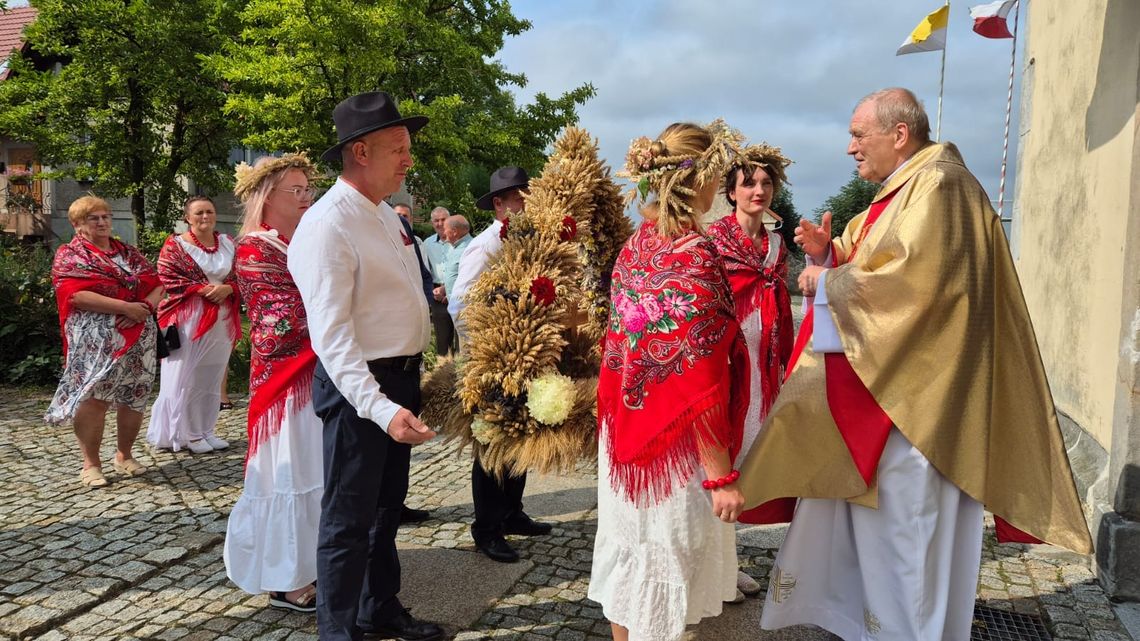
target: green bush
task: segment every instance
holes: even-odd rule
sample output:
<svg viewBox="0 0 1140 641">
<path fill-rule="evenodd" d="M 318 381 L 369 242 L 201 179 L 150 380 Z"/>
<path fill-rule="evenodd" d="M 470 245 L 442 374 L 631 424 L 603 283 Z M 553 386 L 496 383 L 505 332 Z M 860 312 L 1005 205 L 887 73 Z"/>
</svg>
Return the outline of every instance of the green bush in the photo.
<svg viewBox="0 0 1140 641">
<path fill-rule="evenodd" d="M 235 346 L 231 355 L 228 365 L 227 392 L 237 394 L 245 394 L 249 391 L 251 347 L 249 336 L 249 321 L 243 317 L 242 322 L 242 337 Z"/>
<path fill-rule="evenodd" d="M 56 301 L 51 282 L 51 269 L 53 254 L 49 248 L 41 245 L 22 245 L 11 239 L 0 239 L 0 306 L 5 312 L 0 320 L 0 382 L 11 384 L 36 385 L 56 383 L 62 367 L 62 345 Z"/>
</svg>

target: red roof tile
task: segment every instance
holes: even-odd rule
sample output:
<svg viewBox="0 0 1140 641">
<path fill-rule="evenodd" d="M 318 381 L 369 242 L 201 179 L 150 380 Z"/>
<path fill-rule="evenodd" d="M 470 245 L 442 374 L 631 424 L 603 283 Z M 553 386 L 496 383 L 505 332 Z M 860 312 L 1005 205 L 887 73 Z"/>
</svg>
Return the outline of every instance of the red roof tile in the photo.
<svg viewBox="0 0 1140 641">
<path fill-rule="evenodd" d="M 0 61 L 6 60 L 9 56 L 10 52 L 20 48 L 23 43 L 23 34 L 24 28 L 36 19 L 37 11 L 34 7 L 18 7 L 0 11 Z"/>
</svg>

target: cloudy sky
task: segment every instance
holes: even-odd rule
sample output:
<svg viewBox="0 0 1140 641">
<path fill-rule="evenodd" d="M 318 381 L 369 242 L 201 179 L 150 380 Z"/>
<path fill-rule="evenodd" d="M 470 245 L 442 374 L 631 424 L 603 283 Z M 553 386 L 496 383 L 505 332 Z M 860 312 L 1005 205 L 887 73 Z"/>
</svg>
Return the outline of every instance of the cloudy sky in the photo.
<svg viewBox="0 0 1140 641">
<path fill-rule="evenodd" d="M 788 170 L 797 209 L 805 216 L 849 179 L 854 163 L 845 153 L 850 110 L 862 95 L 887 86 L 908 86 L 925 102 L 933 127 L 937 111 L 940 52 L 895 56 L 896 49 L 925 15 L 939 6 L 938 0 L 725 0 L 713 3 L 690 0 L 580 0 L 570 1 L 512 0 L 514 13 L 533 22 L 533 29 L 508 41 L 499 58 L 511 71 L 526 73 L 529 85 L 517 93 L 524 102 L 539 91 L 556 95 L 583 82 L 592 82 L 598 94 L 581 109 L 581 125 L 598 138 L 603 157 L 617 170 L 632 137 L 655 134 L 676 120 L 705 122 L 721 116 L 752 139 L 779 145 L 796 163 Z M 1010 58 L 1010 40 L 987 40 L 972 32 L 968 6 L 986 1 L 951 2 L 941 139 L 958 143 L 966 161 L 993 199 L 997 198 Z M 1014 92 L 1009 178 L 1014 179 L 1020 82 Z M 1022 48 L 1027 17 L 1022 12 L 1018 48 Z M 1012 200 L 1012 182 L 1007 182 L 1006 203 Z"/>
</svg>

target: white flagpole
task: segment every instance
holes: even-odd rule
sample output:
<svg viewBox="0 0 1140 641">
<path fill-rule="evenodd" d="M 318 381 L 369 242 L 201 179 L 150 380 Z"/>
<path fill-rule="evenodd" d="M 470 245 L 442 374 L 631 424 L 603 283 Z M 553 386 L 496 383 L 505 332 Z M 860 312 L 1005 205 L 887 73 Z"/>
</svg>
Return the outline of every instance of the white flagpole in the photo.
<svg viewBox="0 0 1140 641">
<path fill-rule="evenodd" d="M 936 142 L 940 142 L 940 135 L 942 114 L 943 96 L 945 71 L 946 53 L 946 48 L 948 45 L 949 21 L 949 10 L 947 16 L 947 37 L 942 50 L 940 80 L 936 126 L 936 134 L 935 138 Z M 945 4 L 948 8 L 951 3 L 947 0 Z"/>
<path fill-rule="evenodd" d="M 1013 35 L 1011 50 L 1011 60 L 1008 87 L 1003 140 L 1003 145 L 998 196 L 998 212 L 999 220 L 1003 220 L 1004 198 L 1008 154 L 1008 150 L 1015 72 L 1016 46 L 1019 16 L 1020 0 L 1015 5 L 1015 13 Z"/>
</svg>

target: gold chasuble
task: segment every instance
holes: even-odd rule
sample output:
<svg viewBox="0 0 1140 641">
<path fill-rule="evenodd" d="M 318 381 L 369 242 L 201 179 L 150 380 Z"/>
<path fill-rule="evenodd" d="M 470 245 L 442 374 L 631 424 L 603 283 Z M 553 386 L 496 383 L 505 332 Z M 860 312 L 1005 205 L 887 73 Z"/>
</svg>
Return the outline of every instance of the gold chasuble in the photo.
<svg viewBox="0 0 1140 641">
<path fill-rule="evenodd" d="M 828 271 L 825 281 L 829 308 L 852 368 L 891 421 L 942 475 L 997 516 L 1038 539 L 1082 553 L 1092 552 L 1092 544 L 1079 502 L 1033 330 L 1001 225 L 982 187 L 967 170 L 955 145 L 929 143 L 880 188 L 875 203 L 898 191 L 861 242 L 852 262 L 846 264 L 868 214 L 857 215 L 833 244 L 839 266 Z M 877 488 L 864 482 L 827 406 L 824 358 L 808 345 L 783 386 L 759 438 L 739 467 L 747 508 L 781 497 L 832 498 L 877 507 Z"/>
</svg>

